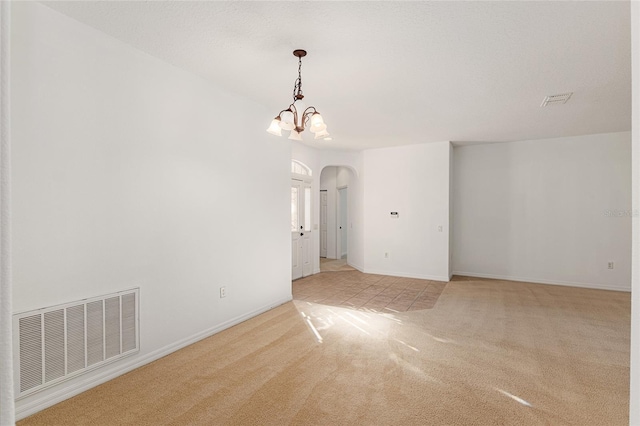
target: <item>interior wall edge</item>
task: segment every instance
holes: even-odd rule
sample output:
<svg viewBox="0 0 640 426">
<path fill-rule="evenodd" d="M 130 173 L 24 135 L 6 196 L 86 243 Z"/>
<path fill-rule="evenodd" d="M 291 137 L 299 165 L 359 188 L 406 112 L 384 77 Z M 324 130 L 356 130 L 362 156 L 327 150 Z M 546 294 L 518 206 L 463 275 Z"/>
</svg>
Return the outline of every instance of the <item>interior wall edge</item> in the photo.
<svg viewBox="0 0 640 426">
<path fill-rule="evenodd" d="M 640 218 L 636 214 L 632 219 L 632 241 L 631 288 L 632 286 L 630 353 L 630 396 L 629 411 L 630 417 L 629 421 L 630 425 L 640 425 L 640 419 Z M 632 1 L 630 5 L 631 15 L 632 89 L 632 130 L 631 134 L 632 156 L 632 209 L 637 212 L 640 208 L 640 2 Z"/>
<path fill-rule="evenodd" d="M 347 264 L 350 266 L 363 273 L 365 273 L 364 270 L 364 269 L 361 265 L 348 261 L 347 260 Z"/>
<path fill-rule="evenodd" d="M 0 425 L 13 425 L 15 420 L 13 350 L 12 309 L 13 277 L 12 268 L 12 222 L 11 191 L 12 187 L 11 174 L 11 133 L 10 124 L 11 120 L 10 85 L 10 66 L 11 2 L 2 1 L 0 5 Z"/>
<path fill-rule="evenodd" d="M 361 271 L 368 274 L 381 275 L 406 278 L 411 278 L 428 280 L 445 282 L 449 282 L 449 277 L 445 275 L 444 276 L 438 275 L 431 275 L 419 274 L 404 272 L 390 271 L 386 270 L 368 269 Z"/>
</svg>

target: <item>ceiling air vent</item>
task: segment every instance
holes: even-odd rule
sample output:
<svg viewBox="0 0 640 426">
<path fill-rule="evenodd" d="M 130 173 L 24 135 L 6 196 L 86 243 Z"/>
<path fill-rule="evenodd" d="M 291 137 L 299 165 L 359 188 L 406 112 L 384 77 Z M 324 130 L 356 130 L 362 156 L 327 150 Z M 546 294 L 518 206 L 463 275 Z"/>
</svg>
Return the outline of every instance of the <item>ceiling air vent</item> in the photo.
<svg viewBox="0 0 640 426">
<path fill-rule="evenodd" d="M 570 92 L 566 93 L 546 96 L 543 101 L 540 107 L 544 107 L 548 106 L 565 104 L 570 98 L 572 96 L 573 92 Z"/>
</svg>

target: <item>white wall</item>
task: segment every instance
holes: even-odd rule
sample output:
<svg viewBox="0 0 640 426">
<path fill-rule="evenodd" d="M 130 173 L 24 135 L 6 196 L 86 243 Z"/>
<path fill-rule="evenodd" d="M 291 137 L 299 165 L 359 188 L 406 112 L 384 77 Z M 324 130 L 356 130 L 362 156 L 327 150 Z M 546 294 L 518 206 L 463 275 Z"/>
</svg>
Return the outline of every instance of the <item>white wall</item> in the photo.
<svg viewBox="0 0 640 426">
<path fill-rule="evenodd" d="M 337 167 L 336 184 L 337 188 L 343 188 L 348 186 L 349 185 L 351 170 L 345 167 Z"/>
<path fill-rule="evenodd" d="M 337 168 L 334 166 L 326 166 L 321 173 L 321 178 L 320 189 L 327 191 L 327 257 L 329 259 L 337 259 L 336 233 L 337 225 L 336 207 L 337 201 L 336 186 Z"/>
<path fill-rule="evenodd" d="M 449 166 L 450 142 L 439 142 L 364 151 L 364 185 L 366 189 L 364 200 L 364 235 L 365 271 L 371 273 L 449 281 Z M 389 212 L 399 212 L 399 219 L 392 219 Z M 391 253 L 389 258 L 384 257 L 385 252 Z"/>
<path fill-rule="evenodd" d="M 19 417 L 92 385 L 91 379 L 105 380 L 123 371 L 291 298 L 289 210 L 290 144 L 263 132 L 271 113 L 260 106 L 225 91 L 196 76 L 169 65 L 35 2 L 13 4 L 12 84 L 13 168 L 13 224 L 14 312 L 18 312 L 99 295 L 136 286 L 140 287 L 141 353 L 18 402 Z M 218 287 L 227 286 L 227 298 L 219 299 Z"/>
<path fill-rule="evenodd" d="M 612 289 L 630 290 L 631 194 L 630 132 L 555 139 L 454 147 L 454 268 L 456 274 Z M 615 269 L 607 269 L 608 261 L 613 261 Z"/>
</svg>

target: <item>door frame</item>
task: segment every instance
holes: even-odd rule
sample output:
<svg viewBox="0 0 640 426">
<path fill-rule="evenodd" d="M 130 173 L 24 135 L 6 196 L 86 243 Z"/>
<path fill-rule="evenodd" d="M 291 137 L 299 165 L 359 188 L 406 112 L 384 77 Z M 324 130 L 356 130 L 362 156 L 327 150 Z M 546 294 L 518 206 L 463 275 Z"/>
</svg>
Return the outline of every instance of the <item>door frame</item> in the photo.
<svg viewBox="0 0 640 426">
<path fill-rule="evenodd" d="M 304 221 L 303 215 L 300 210 L 304 203 L 300 201 L 304 194 L 304 182 L 296 179 L 291 179 L 291 190 L 292 196 L 294 188 L 297 188 L 296 209 L 296 229 L 292 229 L 290 238 L 291 246 L 291 279 L 294 280 L 303 277 L 303 262 L 302 260 L 303 254 L 300 248 L 302 243 L 300 239 L 298 226 Z M 291 214 L 292 223 L 295 215 Z M 293 195 L 291 206 L 293 209 Z"/>
<path fill-rule="evenodd" d="M 327 219 L 328 213 L 327 209 L 328 207 L 328 191 L 321 189 L 319 198 L 320 204 L 319 217 L 319 241 L 320 245 L 319 249 L 320 257 L 323 258 L 327 258 L 327 251 L 328 247 L 325 247 L 328 243 L 328 223 Z M 325 246 L 324 248 L 324 254 L 323 251 L 323 237 Z"/>
<path fill-rule="evenodd" d="M 348 200 L 349 198 L 348 185 L 344 185 L 342 186 L 336 187 L 336 255 L 337 259 L 342 259 L 342 231 L 341 227 L 346 225 L 347 235 L 347 244 L 346 257 L 348 258 L 349 245 L 348 244 L 348 237 L 349 233 L 348 226 L 350 222 L 349 219 Z M 346 198 L 347 202 L 347 224 L 341 224 L 341 217 L 342 209 L 341 202 L 340 191 L 347 189 L 347 194 Z"/>
<path fill-rule="evenodd" d="M 309 206 L 310 212 L 310 227 L 309 231 L 303 231 L 308 234 L 308 237 L 309 244 L 308 251 L 309 264 L 305 269 L 304 258 L 300 259 L 302 270 L 302 276 L 293 279 L 293 264 L 290 264 L 292 276 L 291 274 L 292 280 L 306 277 L 314 273 L 314 259 L 315 253 L 314 246 L 315 242 L 314 221 L 314 216 L 313 211 L 314 205 L 313 198 L 313 179 L 311 175 L 311 169 L 303 163 L 297 160 L 292 159 L 292 161 L 301 165 L 309 171 L 309 175 L 305 175 L 292 172 L 291 175 L 290 182 L 299 181 L 301 182 L 299 197 L 305 197 L 304 193 L 306 187 L 310 188 L 309 194 L 310 194 Z M 291 247 L 292 260 L 293 258 L 293 250 L 297 250 L 297 247 L 294 247 L 292 242 Z"/>
</svg>

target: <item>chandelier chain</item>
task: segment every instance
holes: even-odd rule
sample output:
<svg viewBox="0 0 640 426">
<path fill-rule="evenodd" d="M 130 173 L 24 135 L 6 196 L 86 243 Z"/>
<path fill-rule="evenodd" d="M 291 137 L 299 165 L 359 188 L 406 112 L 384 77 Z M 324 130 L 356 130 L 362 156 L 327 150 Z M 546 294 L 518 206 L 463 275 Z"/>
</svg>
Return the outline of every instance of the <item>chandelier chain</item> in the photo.
<svg viewBox="0 0 640 426">
<path fill-rule="evenodd" d="M 296 95 L 302 95 L 302 83 L 301 72 L 302 60 L 300 56 L 299 58 L 298 77 L 294 84 L 293 95 L 294 103 L 297 98 L 299 97 Z"/>
</svg>

